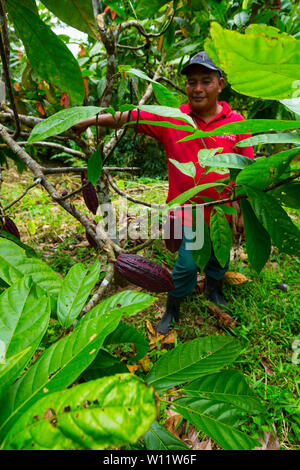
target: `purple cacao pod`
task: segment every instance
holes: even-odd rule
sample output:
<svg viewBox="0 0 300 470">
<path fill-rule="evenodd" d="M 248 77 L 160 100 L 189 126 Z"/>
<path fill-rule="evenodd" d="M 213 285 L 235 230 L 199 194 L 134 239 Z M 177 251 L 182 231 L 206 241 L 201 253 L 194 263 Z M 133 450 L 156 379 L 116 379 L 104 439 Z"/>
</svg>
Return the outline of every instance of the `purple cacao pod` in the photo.
<svg viewBox="0 0 300 470">
<path fill-rule="evenodd" d="M 167 270 L 158 264 L 144 257 L 134 254 L 122 254 L 117 257 L 115 265 L 116 271 L 132 283 L 150 291 L 159 292 L 166 292 L 174 290 L 175 288 L 173 280 L 171 276 Z"/>
<path fill-rule="evenodd" d="M 20 240 L 20 234 L 18 229 L 15 223 L 7 216 L 5 216 L 4 219 L 4 221 L 2 229 L 8 233 L 12 234 L 13 235 Z"/>
<path fill-rule="evenodd" d="M 182 240 L 182 229 L 181 232 L 181 237 L 179 238 L 175 238 L 176 228 L 177 225 L 176 220 L 176 216 L 172 213 L 168 214 L 168 218 L 162 228 L 163 237 L 165 242 L 166 248 L 173 253 L 174 253 L 179 250 Z"/>
<path fill-rule="evenodd" d="M 96 191 L 94 187 L 89 181 L 88 179 L 82 176 L 82 185 L 89 184 L 84 188 L 83 188 L 82 192 L 85 203 L 88 209 L 94 214 L 96 214 L 99 203 Z"/>
</svg>

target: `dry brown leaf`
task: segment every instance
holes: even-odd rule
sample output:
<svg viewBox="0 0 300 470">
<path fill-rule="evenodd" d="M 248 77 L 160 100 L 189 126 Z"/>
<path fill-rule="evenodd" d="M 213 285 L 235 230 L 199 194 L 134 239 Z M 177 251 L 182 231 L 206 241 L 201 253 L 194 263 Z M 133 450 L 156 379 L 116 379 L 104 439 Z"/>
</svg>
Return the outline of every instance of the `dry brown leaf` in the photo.
<svg viewBox="0 0 300 470">
<path fill-rule="evenodd" d="M 174 414 L 167 418 L 167 419 L 164 424 L 164 427 L 176 437 L 179 439 L 180 439 L 178 429 L 176 429 L 178 422 L 181 417 L 181 415 L 179 414 Z"/>
<path fill-rule="evenodd" d="M 252 281 L 242 274 L 237 272 L 232 272 L 228 271 L 227 273 L 226 271 L 224 278 L 224 282 L 230 285 L 239 285 L 249 281 Z"/>
<path fill-rule="evenodd" d="M 140 364 L 130 365 L 126 364 L 127 367 L 130 372 L 130 373 L 135 374 L 135 372 L 141 368 L 141 365 Z"/>
<path fill-rule="evenodd" d="M 280 450 L 280 447 L 276 430 L 274 424 L 272 424 L 273 432 L 264 432 L 263 434 L 262 447 L 255 447 L 255 450 Z"/>
<path fill-rule="evenodd" d="M 234 319 L 228 314 L 222 311 L 220 307 L 216 305 L 211 303 L 209 307 L 210 313 L 212 313 L 216 318 L 218 322 L 219 326 L 226 328 L 236 326 L 236 323 Z"/>
<path fill-rule="evenodd" d="M 193 425 L 189 425 L 188 429 L 187 434 L 183 435 L 182 438 L 183 442 L 192 450 L 212 450 L 211 438 L 200 441 L 198 438 L 198 433 L 196 429 Z"/>
<path fill-rule="evenodd" d="M 204 293 L 205 283 L 205 282 L 206 281 L 202 280 L 198 282 L 197 281 L 197 286 L 199 293 L 200 294 Z"/>
<path fill-rule="evenodd" d="M 264 368 L 265 371 L 267 375 L 272 376 L 273 376 L 274 372 L 271 366 L 268 361 L 265 357 L 262 357 L 261 360 L 261 364 Z"/>
<path fill-rule="evenodd" d="M 142 367 L 145 372 L 149 372 L 150 370 L 151 361 L 149 357 L 147 356 L 146 356 L 140 360 L 139 363 Z"/>
<path fill-rule="evenodd" d="M 163 346 L 167 344 L 174 344 L 175 342 L 174 330 L 172 330 L 165 336 L 164 336 L 161 342 L 161 346 Z"/>
</svg>

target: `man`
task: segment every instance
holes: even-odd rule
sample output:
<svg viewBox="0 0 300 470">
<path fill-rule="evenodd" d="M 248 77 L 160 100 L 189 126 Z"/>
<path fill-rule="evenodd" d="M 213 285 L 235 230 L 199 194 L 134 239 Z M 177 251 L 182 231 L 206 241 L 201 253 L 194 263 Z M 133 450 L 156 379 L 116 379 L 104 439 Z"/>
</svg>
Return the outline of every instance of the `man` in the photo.
<svg viewBox="0 0 300 470">
<path fill-rule="evenodd" d="M 227 123 L 239 121 L 244 119 L 241 115 L 231 110 L 227 102 L 218 102 L 218 96 L 225 84 L 223 73 L 211 60 L 203 50 L 195 55 L 181 71 L 187 78 L 185 84 L 188 103 L 180 106 L 182 112 L 191 116 L 198 128 L 204 131 L 210 131 Z M 139 123 L 136 130 L 161 141 L 165 149 L 168 161 L 169 187 L 167 202 L 194 186 L 194 182 L 192 178 L 180 172 L 169 159 L 174 159 L 182 163 L 193 161 L 197 170 L 195 180 L 201 184 L 211 183 L 225 176 L 214 172 L 204 175 L 204 169 L 198 164 L 198 151 L 204 148 L 223 148 L 222 153 L 230 153 L 235 152 L 234 145 L 249 135 L 227 135 L 210 138 L 195 139 L 190 141 L 177 142 L 189 134 L 185 131 L 156 125 Z M 178 320 L 181 299 L 193 291 L 196 285 L 198 268 L 192 258 L 192 252 L 186 248 L 191 230 L 191 222 L 183 221 L 184 227 L 183 238 L 172 273 L 175 289 L 169 293 L 165 313 L 156 328 L 157 332 L 167 334 L 173 322 Z M 220 266 L 212 251 L 212 255 L 205 268 L 206 277 L 205 286 L 205 294 L 207 298 L 218 304 L 226 304 L 221 288 L 222 279 L 228 268 L 229 260 L 224 267 Z M 127 122 L 128 113 L 116 113 L 115 119 L 110 114 L 99 115 L 98 124 L 105 127 L 113 128 L 120 127 Z M 226 191 L 219 194 L 213 187 L 201 192 L 201 196 L 196 196 L 191 199 L 198 203 L 203 203 L 207 197 L 216 200 L 226 196 Z M 166 118 L 140 110 L 139 115 L 139 121 L 167 121 L 179 124 L 178 119 Z M 74 127 L 77 132 L 81 132 L 91 125 L 96 125 L 96 118 L 94 117 L 79 124 Z M 239 153 L 250 158 L 254 158 L 252 147 L 239 148 Z M 211 207 L 206 207 L 204 211 L 205 222 L 209 225 Z M 134 109 L 131 113 L 131 120 L 136 121 L 138 117 L 138 111 Z"/>
</svg>

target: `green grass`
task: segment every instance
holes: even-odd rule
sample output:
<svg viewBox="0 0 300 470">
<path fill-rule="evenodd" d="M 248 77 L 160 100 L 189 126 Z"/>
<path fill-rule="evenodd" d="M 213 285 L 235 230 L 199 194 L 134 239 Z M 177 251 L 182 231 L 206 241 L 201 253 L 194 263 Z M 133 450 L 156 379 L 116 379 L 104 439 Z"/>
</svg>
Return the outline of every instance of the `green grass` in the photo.
<svg viewBox="0 0 300 470">
<path fill-rule="evenodd" d="M 250 281 L 238 286 L 225 285 L 224 293 L 229 302 L 228 306 L 224 310 L 236 320 L 236 326 L 227 331 L 220 327 L 215 317 L 211 314 L 208 303 L 202 295 L 195 291 L 183 301 L 181 311 L 183 312 L 176 328 L 178 341 L 188 341 L 198 336 L 215 335 L 233 335 L 243 344 L 243 352 L 233 366 L 242 370 L 249 382 L 263 402 L 266 412 L 264 417 L 254 417 L 245 421 L 244 428 L 256 434 L 259 430 L 268 430 L 271 423 L 275 425 L 282 449 L 299 449 L 300 422 L 299 413 L 299 367 L 297 360 L 296 341 L 300 334 L 299 309 L 299 280 L 300 262 L 298 258 L 280 253 L 275 248 L 269 261 L 260 274 L 256 274 L 247 261 L 239 260 L 236 266 L 231 263 L 229 270 L 243 273 Z M 95 253 L 86 242 L 84 230 L 76 220 L 54 204 L 41 188 L 35 187 L 16 205 L 11 209 L 11 214 L 19 228 L 23 242 L 31 246 L 56 270 L 64 276 L 73 265 L 78 262 L 88 264 L 94 261 Z M 14 171 L 4 172 L 4 181 L 1 191 L 1 204 L 5 205 L 16 197 L 32 181 L 28 173 L 18 177 Z M 127 320 L 147 337 L 146 320 L 155 326 L 164 310 L 166 294 L 159 294 L 155 303 L 145 311 Z M 166 250 L 162 241 L 156 240 L 153 245 L 145 250 L 143 255 L 172 270 L 177 255 Z M 136 197 L 154 202 L 163 202 L 166 190 L 158 186 L 158 181 L 144 180 L 140 183 L 149 185 L 149 189 L 136 193 Z M 46 345 L 54 341 L 60 334 L 58 325 L 52 322 L 45 338 Z M 59 188 L 76 189 L 79 182 L 68 179 L 61 180 L 57 177 L 52 179 Z M 162 347 L 158 345 L 149 355 L 152 363 L 174 345 Z M 90 217 L 79 195 L 72 203 Z M 295 223 L 300 226 L 299 211 L 289 211 Z M 105 275 L 105 256 L 100 253 L 99 258 L 102 264 L 101 277 Z M 287 293 L 275 288 L 278 283 L 285 283 L 288 287 Z M 113 284 L 105 296 L 113 295 L 117 290 Z M 114 195 L 113 200 L 117 209 L 120 197 Z M 125 180 L 120 186 L 127 188 L 133 185 Z M 127 346 L 121 353 L 130 356 L 130 351 Z M 143 372 L 138 370 L 137 374 L 143 376 Z"/>
</svg>

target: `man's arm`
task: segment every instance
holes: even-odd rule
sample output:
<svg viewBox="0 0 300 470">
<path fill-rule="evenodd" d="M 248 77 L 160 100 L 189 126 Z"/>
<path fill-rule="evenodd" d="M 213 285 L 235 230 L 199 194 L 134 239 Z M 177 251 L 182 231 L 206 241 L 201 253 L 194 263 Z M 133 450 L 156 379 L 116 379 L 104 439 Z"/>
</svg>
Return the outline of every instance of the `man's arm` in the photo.
<svg viewBox="0 0 300 470">
<path fill-rule="evenodd" d="M 78 135 L 85 131 L 88 127 L 92 126 L 96 126 L 98 120 L 98 126 L 107 128 L 118 129 L 122 127 L 127 121 L 129 112 L 128 111 L 121 113 L 116 111 L 115 116 L 109 113 L 105 114 L 99 114 L 97 120 L 97 116 L 93 116 L 93 117 L 76 124 L 72 128 L 76 133 Z"/>
</svg>

